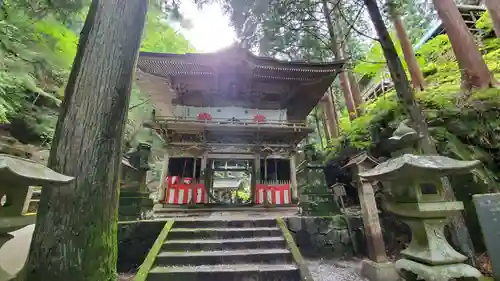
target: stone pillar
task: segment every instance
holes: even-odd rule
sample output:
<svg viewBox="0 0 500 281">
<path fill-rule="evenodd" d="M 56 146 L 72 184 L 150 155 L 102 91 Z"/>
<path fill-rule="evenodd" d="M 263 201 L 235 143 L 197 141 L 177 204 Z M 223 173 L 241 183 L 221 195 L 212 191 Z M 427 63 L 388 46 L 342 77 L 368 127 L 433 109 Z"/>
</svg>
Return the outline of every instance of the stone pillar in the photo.
<svg viewBox="0 0 500 281">
<path fill-rule="evenodd" d="M 163 201 L 165 197 L 166 188 L 165 184 L 165 180 L 168 175 L 169 157 L 168 150 L 165 150 L 163 162 L 163 166 L 162 171 L 160 178 L 160 184 L 158 190 L 158 199 L 159 201 Z"/>
<path fill-rule="evenodd" d="M 389 262 L 385 250 L 385 244 L 383 237 L 379 219 L 379 214 L 375 199 L 373 186 L 371 182 L 360 177 L 359 174 L 371 169 L 377 165 L 377 161 L 366 153 L 362 153 L 350 159 L 346 167 L 350 167 L 355 181 L 357 185 L 359 199 L 362 212 L 363 223 L 369 259 L 362 260 L 361 275 L 367 278 L 371 281 L 395 281 L 400 279 L 395 269 L 393 264 Z"/>
<path fill-rule="evenodd" d="M 292 193 L 292 202 L 297 202 L 298 196 L 298 189 L 297 176 L 296 165 L 295 154 L 292 154 L 290 157 L 290 181 Z"/>
<path fill-rule="evenodd" d="M 385 245 L 379 220 L 378 211 L 375 200 L 373 187 L 371 183 L 361 179 L 358 183 L 358 192 L 362 213 L 364 227 L 368 251 L 368 257 L 373 261 L 379 263 L 387 262 L 388 261 L 385 250 Z"/>
<path fill-rule="evenodd" d="M 353 175 L 354 175 L 358 190 L 358 194 L 362 211 L 363 221 L 368 250 L 368 256 L 370 260 L 379 263 L 387 262 L 388 260 L 385 251 L 385 245 L 382 234 L 377 207 L 374 195 L 374 189 L 372 183 L 359 177 L 359 174 L 364 172 L 376 166 L 378 162 L 367 154 L 365 152 L 350 159 L 346 167 L 350 167 Z"/>
</svg>

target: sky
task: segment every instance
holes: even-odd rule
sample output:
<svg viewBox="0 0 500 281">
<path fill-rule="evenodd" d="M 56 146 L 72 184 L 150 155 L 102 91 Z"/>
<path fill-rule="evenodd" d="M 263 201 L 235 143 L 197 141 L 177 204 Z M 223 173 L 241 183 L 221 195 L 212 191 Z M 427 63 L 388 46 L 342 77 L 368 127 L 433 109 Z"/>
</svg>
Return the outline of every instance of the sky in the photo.
<svg viewBox="0 0 500 281">
<path fill-rule="evenodd" d="M 199 52 L 214 52 L 230 45 L 235 41 L 236 35 L 230 23 L 229 17 L 225 15 L 219 5 L 215 4 L 205 6 L 202 10 L 198 10 L 195 4 L 190 0 L 183 0 L 181 3 L 180 10 L 184 17 L 190 21 L 191 25 L 191 29 L 185 29 L 178 26 L 179 30 L 183 35 L 193 46 Z"/>
</svg>

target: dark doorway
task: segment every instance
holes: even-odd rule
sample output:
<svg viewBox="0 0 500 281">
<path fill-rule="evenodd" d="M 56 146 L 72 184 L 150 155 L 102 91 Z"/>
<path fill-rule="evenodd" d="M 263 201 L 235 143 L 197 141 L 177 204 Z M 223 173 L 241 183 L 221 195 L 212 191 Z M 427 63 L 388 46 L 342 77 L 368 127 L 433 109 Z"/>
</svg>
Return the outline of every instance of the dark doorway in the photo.
<svg viewBox="0 0 500 281">
<path fill-rule="evenodd" d="M 195 164 L 195 158 L 182 157 L 178 158 L 170 158 L 169 161 L 168 176 L 177 176 L 181 178 L 195 178 L 196 181 L 200 181 L 201 171 L 200 172 L 201 166 L 201 159 L 197 158 Z M 193 177 L 194 165 L 196 165 L 196 175 L 197 176 Z"/>
</svg>

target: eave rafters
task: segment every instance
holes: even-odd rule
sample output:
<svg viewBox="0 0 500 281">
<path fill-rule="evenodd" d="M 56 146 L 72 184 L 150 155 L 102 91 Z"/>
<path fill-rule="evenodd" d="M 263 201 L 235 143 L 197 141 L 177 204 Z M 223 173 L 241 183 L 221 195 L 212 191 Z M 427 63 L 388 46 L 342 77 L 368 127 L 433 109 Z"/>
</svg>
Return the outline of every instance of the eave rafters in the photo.
<svg viewBox="0 0 500 281">
<path fill-rule="evenodd" d="M 302 99 L 298 95 L 307 97 L 303 112 L 310 110 L 321 98 L 333 80 L 336 74 L 342 70 L 345 62 L 339 61 L 323 63 L 289 62 L 255 56 L 247 51 L 237 47 L 232 47 L 215 53 L 203 54 L 169 54 L 141 53 L 138 62 L 138 70 L 153 75 L 166 78 L 171 82 L 172 89 L 180 96 L 188 94 L 193 98 L 186 100 L 189 105 L 198 106 L 202 103 L 216 99 L 226 99 L 225 95 L 237 102 L 244 97 L 248 100 L 240 102 L 246 105 L 258 102 L 253 106 L 267 108 L 272 107 L 287 108 L 291 100 Z M 265 105 L 260 103 L 272 102 L 265 99 L 279 96 L 280 101 L 274 105 Z M 193 95 L 201 95 L 198 102 Z M 173 99 L 181 102 L 185 99 Z"/>
</svg>

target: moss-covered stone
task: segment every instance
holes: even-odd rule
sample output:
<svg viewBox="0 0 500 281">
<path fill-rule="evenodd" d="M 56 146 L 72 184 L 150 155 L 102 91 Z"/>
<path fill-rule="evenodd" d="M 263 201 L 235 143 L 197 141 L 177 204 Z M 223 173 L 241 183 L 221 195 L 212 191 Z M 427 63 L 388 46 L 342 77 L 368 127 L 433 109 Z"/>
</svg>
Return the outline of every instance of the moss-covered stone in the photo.
<svg viewBox="0 0 500 281">
<path fill-rule="evenodd" d="M 165 224 L 165 221 L 131 221 L 127 222 L 118 222 L 118 255 L 117 272 L 135 272 L 142 263 Z"/>
<path fill-rule="evenodd" d="M 289 217 L 284 219 L 287 226 L 297 245 L 304 256 L 309 257 L 316 257 L 337 258 L 349 256 L 353 256 L 354 252 L 354 247 L 358 247 L 363 244 L 362 237 L 360 234 L 362 226 L 360 222 L 353 224 L 354 228 L 352 234 L 355 240 L 355 245 L 353 245 L 345 219 L 341 214 L 336 216 L 314 217 Z M 360 218 L 351 218 L 351 220 L 360 221 Z"/>
</svg>

